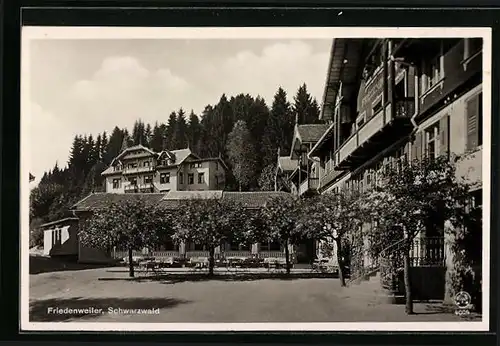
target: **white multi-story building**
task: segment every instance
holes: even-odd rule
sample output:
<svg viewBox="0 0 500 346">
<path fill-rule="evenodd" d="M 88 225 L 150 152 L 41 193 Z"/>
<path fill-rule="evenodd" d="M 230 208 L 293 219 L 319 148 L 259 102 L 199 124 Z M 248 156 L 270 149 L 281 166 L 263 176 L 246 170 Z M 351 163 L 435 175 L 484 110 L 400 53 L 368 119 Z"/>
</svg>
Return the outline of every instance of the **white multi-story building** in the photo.
<svg viewBox="0 0 500 346">
<path fill-rule="evenodd" d="M 221 190 L 225 185 L 227 166 L 221 158 L 201 158 L 192 152 L 189 148 L 171 151 L 167 150 L 157 153 L 148 148 L 141 145 L 137 145 L 123 150 L 112 162 L 110 166 L 101 174 L 105 177 L 106 193 L 135 193 L 140 192 L 145 193 L 149 192 L 190 191 Z"/>
</svg>

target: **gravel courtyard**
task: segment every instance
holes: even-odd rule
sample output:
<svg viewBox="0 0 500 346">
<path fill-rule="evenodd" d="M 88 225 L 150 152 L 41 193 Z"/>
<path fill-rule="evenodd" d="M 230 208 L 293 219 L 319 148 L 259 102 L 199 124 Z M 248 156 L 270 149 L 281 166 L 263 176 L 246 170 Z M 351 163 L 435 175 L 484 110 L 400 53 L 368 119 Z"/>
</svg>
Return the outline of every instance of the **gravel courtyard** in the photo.
<svg viewBox="0 0 500 346">
<path fill-rule="evenodd" d="M 96 269 L 42 273 L 30 276 L 30 322 L 58 322 L 62 321 L 107 322 L 344 322 L 461 321 L 460 317 L 442 311 L 437 304 L 415 303 L 415 315 L 407 316 L 404 312 L 404 306 L 383 303 L 377 297 L 372 284 L 341 288 L 338 279 L 326 278 L 294 278 L 290 279 L 254 277 L 231 278 L 227 276 L 208 279 L 199 275 L 188 275 L 181 279 L 162 279 L 141 278 L 137 280 L 127 280 L 127 272 L 122 268 L 101 268 Z M 77 311 L 70 314 L 50 314 L 51 309 L 66 309 L 92 309 L 88 311 Z M 143 314 L 123 312 L 127 309 L 156 309 L 156 313 Z M 121 313 L 109 313 L 109 309 L 121 309 Z"/>
</svg>

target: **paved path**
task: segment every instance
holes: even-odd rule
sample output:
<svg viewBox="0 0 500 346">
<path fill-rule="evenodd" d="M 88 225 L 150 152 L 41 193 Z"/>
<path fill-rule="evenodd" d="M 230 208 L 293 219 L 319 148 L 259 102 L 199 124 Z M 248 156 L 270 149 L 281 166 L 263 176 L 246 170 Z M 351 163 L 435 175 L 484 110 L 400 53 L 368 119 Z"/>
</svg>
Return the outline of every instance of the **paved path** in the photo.
<svg viewBox="0 0 500 346">
<path fill-rule="evenodd" d="M 209 280 L 200 275 L 184 276 L 184 279 L 141 279 L 133 281 L 127 279 L 126 273 L 115 268 L 96 269 L 37 274 L 30 276 L 30 317 L 31 321 L 142 322 L 360 322 L 377 321 L 381 322 L 422 321 L 460 321 L 460 318 L 452 314 L 436 311 L 435 307 L 428 304 L 415 304 L 416 315 L 410 316 L 405 315 L 403 306 L 381 303 L 372 291 L 361 286 L 341 288 L 338 279 L 322 278 L 285 279 L 281 278 L 253 279 L 246 277 L 232 280 L 227 276 Z M 48 314 L 49 308 L 55 308 L 96 309 L 102 309 L 103 313 L 75 313 L 68 315 Z M 159 309 L 159 314 L 108 314 L 108 308 L 117 309 Z"/>
</svg>

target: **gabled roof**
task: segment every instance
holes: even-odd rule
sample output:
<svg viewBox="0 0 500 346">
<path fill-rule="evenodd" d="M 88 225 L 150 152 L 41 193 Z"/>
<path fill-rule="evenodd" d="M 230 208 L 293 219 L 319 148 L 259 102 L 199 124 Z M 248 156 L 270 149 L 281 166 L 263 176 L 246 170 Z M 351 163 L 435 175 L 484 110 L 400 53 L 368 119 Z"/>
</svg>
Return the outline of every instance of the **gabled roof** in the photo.
<svg viewBox="0 0 500 346">
<path fill-rule="evenodd" d="M 321 149 L 324 143 L 330 139 L 334 136 L 334 129 L 335 127 L 333 123 L 332 123 L 313 147 L 309 153 L 308 152 L 308 157 L 312 157 L 316 156 L 319 152 L 319 149 Z"/>
<path fill-rule="evenodd" d="M 199 159 L 199 156 L 193 153 L 189 148 L 184 148 L 186 149 L 182 149 L 170 151 L 175 155 L 175 163 L 178 164 L 179 164 L 185 161 L 188 157 L 192 156 L 196 158 L 197 159 Z"/>
<path fill-rule="evenodd" d="M 292 159 L 288 156 L 280 156 L 278 159 L 278 168 L 283 172 L 291 172 L 295 170 L 298 166 L 298 160 L 294 160 Z"/>
<path fill-rule="evenodd" d="M 156 155 L 156 153 L 150 149 L 140 144 L 138 145 L 137 145 L 127 148 L 121 152 L 118 156 L 114 158 L 111 164 L 112 165 L 126 154 L 131 151 L 139 150 L 143 150 L 150 154 L 151 155 Z"/>
<path fill-rule="evenodd" d="M 329 127 L 329 124 L 301 124 L 297 126 L 296 130 L 300 140 L 303 143 L 316 143 L 326 131 Z"/>
<path fill-rule="evenodd" d="M 121 171 L 115 171 L 113 166 L 111 166 L 109 167 L 100 174 L 103 175 L 114 175 L 112 174 L 120 175 L 122 174 Z"/>
</svg>

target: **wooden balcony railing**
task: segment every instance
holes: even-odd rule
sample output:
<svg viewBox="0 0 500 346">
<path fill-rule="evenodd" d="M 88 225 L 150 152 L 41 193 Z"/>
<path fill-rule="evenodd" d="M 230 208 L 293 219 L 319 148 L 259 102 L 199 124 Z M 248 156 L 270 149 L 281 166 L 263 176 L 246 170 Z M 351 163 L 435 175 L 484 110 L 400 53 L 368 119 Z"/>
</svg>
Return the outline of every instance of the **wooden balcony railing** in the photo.
<svg viewBox="0 0 500 346">
<path fill-rule="evenodd" d="M 154 184 L 152 183 L 148 183 L 146 184 L 130 184 L 124 185 L 124 191 L 127 192 L 140 192 L 146 190 L 153 190 L 154 188 Z"/>
<path fill-rule="evenodd" d="M 335 154 L 336 166 L 346 161 L 355 151 L 392 122 L 390 109 L 391 105 L 390 103 L 386 108 L 386 112 L 381 110 L 368 120 L 358 131 L 353 133 L 340 147 Z M 415 103 L 414 98 L 406 98 L 402 100 L 398 100 L 394 102 L 394 119 L 409 119 L 413 116 L 415 108 Z"/>
<path fill-rule="evenodd" d="M 395 118 L 410 118 L 413 116 L 415 108 L 415 102 L 414 98 L 407 98 L 403 100 L 397 100 L 395 103 L 395 113 L 394 111 Z"/>
<path fill-rule="evenodd" d="M 145 173 L 152 172 L 156 169 L 152 166 L 147 166 L 145 167 L 124 167 L 122 171 L 123 174 L 130 174 Z"/>
</svg>

